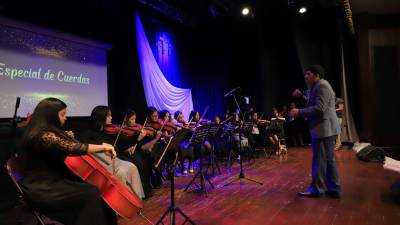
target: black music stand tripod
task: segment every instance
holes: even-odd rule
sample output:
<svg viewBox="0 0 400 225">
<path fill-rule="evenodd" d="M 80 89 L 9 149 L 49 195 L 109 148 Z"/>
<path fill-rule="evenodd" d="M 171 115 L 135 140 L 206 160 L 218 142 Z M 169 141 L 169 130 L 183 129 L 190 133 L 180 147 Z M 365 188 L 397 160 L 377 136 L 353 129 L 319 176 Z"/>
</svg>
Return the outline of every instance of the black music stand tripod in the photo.
<svg viewBox="0 0 400 225">
<path fill-rule="evenodd" d="M 239 149 L 238 154 L 240 166 L 240 170 L 239 177 L 223 185 L 223 186 L 227 186 L 238 180 L 239 180 L 240 184 L 242 183 L 242 179 L 243 179 L 256 183 L 260 185 L 262 185 L 264 184 L 260 182 L 246 177 L 245 176 L 243 169 L 242 155 L 243 151 L 242 142 L 242 125 L 239 129 Z M 235 101 L 236 105 L 239 110 L 239 113 L 241 113 L 241 111 L 238 103 L 234 92 L 233 91 L 232 95 Z"/>
<path fill-rule="evenodd" d="M 185 225 L 187 221 L 188 222 L 193 225 L 196 225 L 184 212 L 177 207 L 175 205 L 175 194 L 174 173 L 178 154 L 179 153 L 175 152 L 175 158 L 172 162 L 168 163 L 169 175 L 171 176 L 170 183 L 170 205 L 168 208 L 157 222 L 156 225 L 162 224 L 164 225 L 163 221 L 169 212 L 169 217 L 170 225 L 175 225 L 176 223 L 175 218 L 176 220 L 176 213 L 178 213 L 185 219 L 183 223 Z M 175 134 L 170 142 L 170 143 L 166 149 L 165 152 L 167 152 L 178 149 L 179 146 L 182 141 L 186 139 L 187 132 L 182 129 Z"/>
<path fill-rule="evenodd" d="M 205 192 L 205 196 L 208 197 L 207 194 L 207 190 L 205 181 L 207 181 L 210 185 L 213 190 L 215 188 L 214 187 L 209 178 L 208 179 L 207 171 L 203 172 L 203 165 L 201 151 L 200 149 L 200 166 L 199 170 L 188 184 L 184 190 L 186 192 L 191 185 L 192 185 L 198 176 L 200 179 L 200 192 L 203 193 Z M 197 144 L 202 144 L 207 134 L 208 128 L 209 130 L 209 125 L 202 125 L 204 126 L 197 127 L 189 141 L 189 146 L 194 146 Z"/>
</svg>

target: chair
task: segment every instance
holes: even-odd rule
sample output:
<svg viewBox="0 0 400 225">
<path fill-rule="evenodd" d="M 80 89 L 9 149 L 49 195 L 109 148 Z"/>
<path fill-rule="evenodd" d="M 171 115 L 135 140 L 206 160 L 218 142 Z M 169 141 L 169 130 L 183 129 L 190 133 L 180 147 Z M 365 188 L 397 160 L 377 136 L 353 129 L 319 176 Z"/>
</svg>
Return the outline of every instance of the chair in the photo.
<svg viewBox="0 0 400 225">
<path fill-rule="evenodd" d="M 37 224 L 44 225 L 48 224 L 46 225 L 55 224 L 53 223 L 46 223 L 44 222 L 47 218 L 43 215 L 38 212 L 28 205 L 26 201 L 24 199 L 24 193 L 19 184 L 19 183 L 23 178 L 25 174 L 25 169 L 26 171 L 25 164 L 26 160 L 25 157 L 12 157 L 7 161 L 6 165 L 6 169 L 8 174 L 12 180 L 19 192 L 20 196 L 20 201 L 25 205 L 32 210 L 37 220 Z"/>
</svg>

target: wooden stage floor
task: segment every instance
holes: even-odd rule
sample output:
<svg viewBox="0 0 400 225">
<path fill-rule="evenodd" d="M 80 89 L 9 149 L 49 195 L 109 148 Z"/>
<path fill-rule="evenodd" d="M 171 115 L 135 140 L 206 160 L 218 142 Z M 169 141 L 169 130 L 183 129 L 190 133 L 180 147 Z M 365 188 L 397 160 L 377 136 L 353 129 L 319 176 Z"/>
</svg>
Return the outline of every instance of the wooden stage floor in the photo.
<svg viewBox="0 0 400 225">
<path fill-rule="evenodd" d="M 342 185 L 343 195 L 341 199 L 323 198 L 303 198 L 296 196 L 297 192 L 305 190 L 311 179 L 311 150 L 309 146 L 304 148 L 290 148 L 287 157 L 257 158 L 255 163 L 244 163 L 244 170 L 246 177 L 265 183 L 260 185 L 245 180 L 241 183 L 236 182 L 228 186 L 222 187 L 228 182 L 239 177 L 239 166 L 236 162 L 230 171 L 223 167 L 223 174 L 212 177 L 211 181 L 217 187 L 209 191 L 207 199 L 196 190 L 188 192 L 182 192 L 187 183 L 191 180 L 191 176 L 175 178 L 176 186 L 176 205 L 198 225 L 236 225 L 305 224 L 323 225 L 322 224 L 354 225 L 385 224 L 389 225 L 400 224 L 400 206 L 393 202 L 389 196 L 390 186 L 393 182 L 400 178 L 400 174 L 382 169 L 382 164 L 376 163 L 368 163 L 357 160 L 353 150 L 341 150 L 336 152 L 337 162 Z M 158 220 L 169 205 L 169 182 L 164 182 L 163 188 L 155 191 L 155 195 L 151 199 L 144 201 L 143 213 L 154 223 Z M 138 216 L 132 220 L 119 219 L 119 225 L 142 225 L 150 224 Z M 182 217 L 177 213 L 177 224 L 182 224 Z M 170 224 L 166 220 L 164 224 Z"/>
<path fill-rule="evenodd" d="M 393 182 L 400 179 L 400 174 L 382 169 L 381 163 L 368 163 L 360 161 L 356 158 L 354 151 L 348 150 L 336 151 L 338 167 L 342 184 L 343 194 L 342 199 L 322 198 L 314 199 L 297 197 L 297 192 L 305 190 L 311 179 L 311 151 L 310 147 L 303 148 L 289 148 L 289 154 L 283 158 L 259 158 L 253 163 L 244 163 L 244 170 L 246 177 L 265 183 L 262 186 L 245 180 L 241 185 L 237 182 L 225 187 L 222 186 L 232 180 L 238 178 L 239 172 L 238 162 L 234 164 L 231 170 L 223 168 L 223 174 L 210 178 L 217 189 L 209 190 L 208 199 L 196 191 L 182 192 L 192 176 L 176 177 L 176 205 L 198 225 L 294 225 L 298 224 L 311 225 L 322 225 L 326 224 L 335 225 L 373 225 L 377 224 L 388 225 L 400 224 L 400 205 L 396 204 L 389 196 L 390 187 Z M 169 181 L 166 181 L 162 188 L 155 191 L 155 196 L 144 202 L 143 213 L 154 223 L 158 220 L 169 205 Z M 0 224 L 11 225 L 17 224 L 32 225 L 37 224 L 31 213 L 20 207 L 0 212 Z M 131 220 L 119 219 L 119 225 L 145 225 L 150 224 L 138 216 Z M 182 224 L 182 217 L 177 215 L 177 224 Z M 166 220 L 164 224 L 170 224 Z"/>
</svg>

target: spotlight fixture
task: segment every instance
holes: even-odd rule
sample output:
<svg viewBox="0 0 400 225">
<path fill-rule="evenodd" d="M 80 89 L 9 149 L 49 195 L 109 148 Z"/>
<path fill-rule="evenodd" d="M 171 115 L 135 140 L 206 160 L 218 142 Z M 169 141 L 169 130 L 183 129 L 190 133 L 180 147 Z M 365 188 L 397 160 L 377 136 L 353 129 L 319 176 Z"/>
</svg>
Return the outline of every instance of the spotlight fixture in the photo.
<svg viewBox="0 0 400 225">
<path fill-rule="evenodd" d="M 248 7 L 244 7 L 242 10 L 242 15 L 247 16 L 249 14 L 250 10 Z"/>
<path fill-rule="evenodd" d="M 303 13 L 307 12 L 307 8 L 305 7 L 301 7 L 298 12 L 301 14 L 305 14 Z"/>
</svg>

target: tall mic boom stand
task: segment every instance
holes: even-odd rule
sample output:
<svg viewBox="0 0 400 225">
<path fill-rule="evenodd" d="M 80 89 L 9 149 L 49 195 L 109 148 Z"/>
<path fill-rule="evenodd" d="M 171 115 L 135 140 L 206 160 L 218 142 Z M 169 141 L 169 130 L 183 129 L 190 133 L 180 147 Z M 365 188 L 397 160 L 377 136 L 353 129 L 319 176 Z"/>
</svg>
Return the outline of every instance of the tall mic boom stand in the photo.
<svg viewBox="0 0 400 225">
<path fill-rule="evenodd" d="M 223 185 L 223 186 L 227 186 L 233 183 L 238 180 L 239 180 L 240 184 L 242 183 L 242 179 L 243 179 L 256 183 L 260 185 L 262 185 L 264 184 L 260 182 L 246 177 L 245 176 L 243 169 L 242 154 L 243 150 L 242 145 L 242 124 L 239 129 L 239 149 L 238 154 L 240 166 L 240 170 L 239 177 Z M 235 93 L 232 94 L 233 97 L 240 114 L 242 113 L 239 106 L 238 102 L 236 98 Z"/>
</svg>

